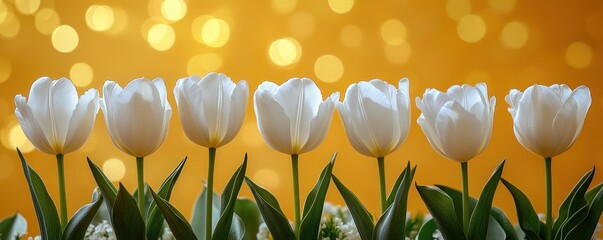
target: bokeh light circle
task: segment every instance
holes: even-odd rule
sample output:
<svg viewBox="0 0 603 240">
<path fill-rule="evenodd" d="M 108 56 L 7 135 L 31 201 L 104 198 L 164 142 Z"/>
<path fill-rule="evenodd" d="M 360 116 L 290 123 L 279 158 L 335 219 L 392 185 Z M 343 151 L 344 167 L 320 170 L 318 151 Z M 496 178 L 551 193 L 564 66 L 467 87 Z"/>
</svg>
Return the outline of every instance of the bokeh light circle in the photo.
<svg viewBox="0 0 603 240">
<path fill-rule="evenodd" d="M 181 0 L 164 0 L 161 4 L 161 15 L 167 20 L 173 22 L 181 20 L 186 15 L 187 9 L 187 5 L 185 1 Z"/>
<path fill-rule="evenodd" d="M 394 19 L 389 19 L 382 23 L 380 30 L 382 39 L 389 45 L 401 45 L 405 41 L 406 37 L 406 28 L 404 24 L 400 20 Z"/>
<path fill-rule="evenodd" d="M 15 0 L 14 3 L 17 10 L 21 13 L 25 15 L 29 15 L 33 14 L 37 11 L 40 6 L 40 0 Z"/>
<path fill-rule="evenodd" d="M 41 33 L 44 34 L 48 35 L 52 33 L 54 29 L 58 27 L 60 24 L 60 18 L 57 12 L 53 9 L 47 8 L 45 8 L 40 10 L 36 13 L 34 21 L 36 29 Z"/>
<path fill-rule="evenodd" d="M 68 25 L 61 25 L 56 28 L 53 32 L 51 38 L 53 47 L 58 51 L 63 53 L 67 53 L 71 52 L 76 49 L 79 43 L 79 38 L 78 34 L 74 28 Z"/>
<path fill-rule="evenodd" d="M 572 42 L 567 48 L 565 56 L 566 61 L 568 65 L 574 68 L 579 69 L 584 69 L 590 65 L 593 57 L 593 51 L 591 47 L 587 44 L 583 42 Z"/>
<path fill-rule="evenodd" d="M 465 16 L 460 19 L 457 25 L 457 33 L 460 39 L 466 42 L 470 43 L 474 43 L 479 41 L 485 36 L 486 30 L 486 25 L 484 21 L 480 16 L 471 14 Z"/>
<path fill-rule="evenodd" d="M 114 182 L 118 182 L 122 180 L 126 173 L 126 169 L 125 165 L 122 160 L 114 158 L 113 158 L 106 160 L 103 164 L 103 171 L 106 176 L 110 181 Z"/>
<path fill-rule="evenodd" d="M 173 45 L 175 41 L 176 36 L 174 30 L 170 25 L 164 24 L 154 24 L 149 30 L 147 34 L 147 40 L 151 47 L 159 51 L 166 51 L 170 49 Z"/>
<path fill-rule="evenodd" d="M 328 0 L 328 2 L 330 9 L 334 12 L 339 14 L 343 14 L 348 12 L 353 8 L 354 4 L 354 0 Z"/>
<path fill-rule="evenodd" d="M 328 83 L 332 83 L 338 81 L 343 76 L 344 70 L 344 66 L 342 61 L 337 57 L 328 53 L 327 55 L 323 55 L 318 58 L 315 62 L 314 67 L 314 71 L 317 77 L 322 81 Z"/>
<path fill-rule="evenodd" d="M 302 49 L 299 43 L 293 38 L 284 38 L 273 41 L 269 48 L 269 56 L 273 63 L 280 66 L 287 66 L 296 63 L 301 57 L 302 53 Z"/>
<path fill-rule="evenodd" d="M 110 29 L 113 25 L 115 21 L 115 15 L 113 10 L 110 6 L 104 5 L 92 5 L 87 9 L 86 14 L 86 22 L 89 28 L 95 31 L 101 32 Z"/>
<path fill-rule="evenodd" d="M 523 47 L 527 42 L 529 38 L 529 31 L 526 25 L 519 21 L 513 21 L 505 25 L 501 33 L 500 39 L 502 44 L 506 47 L 510 49 L 518 49 Z"/>
<path fill-rule="evenodd" d="M 201 36 L 203 43 L 211 47 L 216 48 L 224 46 L 230 38 L 230 29 L 229 25 L 225 20 L 217 18 L 211 18 L 204 22 L 201 32 Z"/>
<path fill-rule="evenodd" d="M 94 74 L 93 71 L 92 67 L 88 64 L 86 63 L 81 62 L 74 64 L 70 69 L 70 78 L 73 82 L 75 86 L 80 87 L 86 87 L 90 85 L 92 83 Z"/>
<path fill-rule="evenodd" d="M 210 72 L 215 71 L 221 67 L 223 63 L 222 58 L 218 55 L 214 53 L 204 53 L 192 57 L 187 64 L 187 71 L 188 75 L 195 75 L 202 76 Z"/>
</svg>

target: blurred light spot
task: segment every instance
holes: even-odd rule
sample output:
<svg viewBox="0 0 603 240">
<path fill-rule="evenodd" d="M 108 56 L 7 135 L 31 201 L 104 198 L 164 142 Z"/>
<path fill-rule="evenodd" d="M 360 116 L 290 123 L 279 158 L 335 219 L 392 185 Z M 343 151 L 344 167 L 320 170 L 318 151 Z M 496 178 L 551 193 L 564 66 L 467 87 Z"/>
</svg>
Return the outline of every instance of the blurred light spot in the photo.
<svg viewBox="0 0 603 240">
<path fill-rule="evenodd" d="M 581 42 L 573 42 L 567 48 L 565 56 L 567 64 L 574 68 L 581 69 L 585 68 L 589 66 L 592 60 L 593 56 L 593 51 L 591 47 L 585 43 Z"/>
<path fill-rule="evenodd" d="M 264 143 L 263 138 L 257 127 L 257 124 L 254 122 L 248 122 L 243 124 L 240 134 L 242 139 L 246 146 L 252 147 L 253 148 L 257 148 L 263 146 Z"/>
<path fill-rule="evenodd" d="M 26 15 L 30 15 L 36 12 L 40 6 L 40 0 L 15 0 L 15 6 L 17 10 L 21 13 Z"/>
<path fill-rule="evenodd" d="M 75 86 L 80 87 L 85 87 L 91 84 L 93 80 L 93 70 L 92 68 L 89 64 L 81 62 L 73 65 L 70 70 L 70 78 L 73 82 Z"/>
<path fill-rule="evenodd" d="M 384 22 L 381 26 L 381 36 L 384 41 L 390 45 L 400 45 L 405 41 L 406 37 L 406 28 L 404 24 L 400 21 L 396 19 L 389 19 Z"/>
<path fill-rule="evenodd" d="M 309 13 L 305 12 L 297 12 L 290 17 L 288 23 L 288 28 L 291 34 L 295 37 L 301 39 L 306 39 L 313 34 L 315 29 L 316 21 L 313 15 Z"/>
<path fill-rule="evenodd" d="M 9 178 L 11 176 L 14 169 L 13 163 L 14 159 L 11 158 L 6 155 L 2 154 L 1 156 L 0 154 L 0 166 L 3 166 L 1 167 L 0 168 L 0 180 L 4 180 Z"/>
<path fill-rule="evenodd" d="M 0 2 L 0 24 L 1 24 L 6 20 L 8 13 L 8 9 L 5 3 L 1 1 Z"/>
<path fill-rule="evenodd" d="M 221 47 L 226 44 L 229 39 L 230 35 L 230 29 L 228 23 L 222 19 L 216 18 L 209 18 L 203 25 L 201 32 L 201 36 L 204 43 L 209 46 L 216 48 Z"/>
<path fill-rule="evenodd" d="M 278 188 L 280 185 L 280 178 L 278 174 L 273 170 L 269 169 L 260 169 L 254 174 L 253 179 L 259 184 L 266 187 L 274 189 L 274 188 Z"/>
<path fill-rule="evenodd" d="M 348 25 L 344 27 L 343 27 L 340 34 L 340 40 L 345 47 L 352 48 L 357 47 L 361 45 L 363 39 L 362 32 L 360 28 L 354 25 Z"/>
<path fill-rule="evenodd" d="M 297 0 L 271 0 L 272 6 L 276 12 L 283 14 L 286 14 L 291 12 L 295 9 L 297 4 Z"/>
<path fill-rule="evenodd" d="M 329 83 L 335 82 L 339 80 L 342 76 L 344 72 L 344 66 L 341 60 L 337 57 L 333 55 L 327 54 L 328 55 L 323 55 L 318 58 L 315 62 L 314 67 L 314 71 L 316 75 L 321 81 Z"/>
<path fill-rule="evenodd" d="M 86 14 L 86 22 L 89 28 L 95 31 L 105 31 L 109 29 L 113 26 L 115 20 L 115 16 L 112 8 L 108 6 L 104 5 L 92 5 L 87 9 Z"/>
<path fill-rule="evenodd" d="M 172 27 L 166 24 L 154 24 L 149 30 L 147 34 L 147 40 L 151 47 L 159 51 L 165 51 L 171 48 L 175 41 L 175 33 Z"/>
<path fill-rule="evenodd" d="M 79 38 L 78 34 L 75 29 L 68 25 L 61 25 L 56 28 L 52 33 L 51 39 L 54 48 L 58 51 L 64 53 L 68 53 L 73 51 L 77 47 L 79 42 Z"/>
<path fill-rule="evenodd" d="M 8 80 L 12 72 L 12 68 L 11 64 L 8 60 L 1 58 L 0 59 L 0 83 L 2 83 Z"/>
<path fill-rule="evenodd" d="M 191 58 L 188 62 L 187 67 L 187 71 L 188 75 L 194 75 L 203 76 L 208 73 L 216 70 L 221 67 L 223 62 L 221 57 L 214 53 L 205 53 L 203 54 L 197 55 Z"/>
<path fill-rule="evenodd" d="M 490 7 L 494 12 L 501 13 L 508 13 L 514 10 L 516 4 L 516 0 L 488 0 Z"/>
<path fill-rule="evenodd" d="M 125 164 L 124 164 L 122 160 L 113 158 L 106 160 L 103 164 L 103 171 L 109 180 L 113 182 L 117 182 L 121 180 L 125 176 L 126 170 Z"/>
<path fill-rule="evenodd" d="M 272 61 L 276 64 L 280 66 L 285 66 L 290 65 L 297 62 L 301 57 L 302 53 L 302 49 L 299 43 L 293 38 L 284 38 L 273 41 L 269 48 L 269 56 Z"/>
<path fill-rule="evenodd" d="M 39 10 L 35 16 L 35 26 L 36 28 L 40 33 L 48 35 L 52 33 L 54 29 L 58 27 L 60 24 L 60 18 L 58 14 L 55 10 L 48 8 L 47 8 Z"/>
<path fill-rule="evenodd" d="M 6 38 L 10 38 L 14 37 L 19 33 L 20 27 L 20 23 L 18 17 L 16 16 L 11 12 L 7 12 L 4 20 L 0 25 L 0 35 Z"/>
<path fill-rule="evenodd" d="M 470 84 L 471 85 L 475 85 L 478 83 L 491 83 L 492 81 L 491 77 L 489 74 L 484 71 L 479 69 L 475 69 L 467 74 L 466 79 L 466 83 Z"/>
<path fill-rule="evenodd" d="M 525 24 L 519 21 L 513 21 L 506 24 L 501 33 L 501 41 L 503 45 L 511 49 L 518 49 L 523 47 L 526 43 L 529 37 L 529 32 Z"/>
<path fill-rule="evenodd" d="M 28 139 L 22 130 L 18 122 L 13 122 L 8 125 L 4 130 L 2 141 L 6 148 L 10 150 L 14 150 L 17 148 L 26 153 L 34 150 L 34 147 Z"/>
<path fill-rule="evenodd" d="M 187 10 L 187 6 L 185 2 L 182 0 L 164 0 L 161 5 L 161 13 L 164 18 L 169 21 L 173 21 L 173 22 L 181 20 L 186 14 Z"/>
<path fill-rule="evenodd" d="M 207 15 L 203 15 L 196 18 L 193 21 L 191 25 L 191 31 L 193 36 L 196 41 L 203 44 L 205 43 L 203 39 L 202 32 L 204 25 L 208 20 L 213 18 L 213 16 Z"/>
<path fill-rule="evenodd" d="M 128 24 L 129 20 L 128 15 L 126 11 L 120 8 L 112 8 L 114 16 L 114 18 L 113 23 L 111 27 L 104 32 L 107 34 L 112 35 L 116 35 L 124 31 L 126 28 Z"/>
<path fill-rule="evenodd" d="M 484 20 L 480 16 L 471 14 L 465 16 L 461 18 L 457 25 L 457 32 L 460 39 L 466 42 L 470 43 L 474 43 L 480 41 L 484 36 L 486 32 L 486 26 Z"/>
<path fill-rule="evenodd" d="M 388 61 L 395 64 L 402 64 L 407 62 L 410 58 L 412 54 L 412 50 L 410 46 L 407 42 L 404 42 L 403 44 L 395 46 L 389 45 L 385 46 L 385 55 Z"/>
<path fill-rule="evenodd" d="M 464 15 L 470 14 L 472 6 L 471 7 L 471 2 L 467 0 L 448 0 L 446 4 L 446 10 L 447 14 L 451 19 L 459 21 Z"/>
<path fill-rule="evenodd" d="M 343 14 L 348 12 L 353 8 L 354 4 L 354 0 L 328 0 L 328 2 L 330 9 L 336 13 Z"/>
</svg>

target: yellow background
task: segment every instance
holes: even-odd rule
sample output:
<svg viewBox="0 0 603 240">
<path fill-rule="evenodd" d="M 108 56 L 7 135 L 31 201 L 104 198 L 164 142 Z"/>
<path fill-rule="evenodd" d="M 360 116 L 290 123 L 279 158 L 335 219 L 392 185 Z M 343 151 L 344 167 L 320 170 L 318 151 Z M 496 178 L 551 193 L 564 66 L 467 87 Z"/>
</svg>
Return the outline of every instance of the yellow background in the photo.
<svg viewBox="0 0 603 240">
<path fill-rule="evenodd" d="M 408 161 L 419 166 L 415 180 L 420 184 L 444 184 L 460 188 L 460 164 L 441 157 L 431 148 L 415 120 L 421 114 L 414 104 L 414 97 L 421 95 L 426 88 L 446 89 L 453 84 L 485 82 L 497 102 L 492 140 L 486 150 L 469 164 L 471 195 L 477 195 L 494 168 L 505 158 L 507 163 L 503 176 L 528 194 L 538 212 L 544 212 L 543 160 L 526 150 L 516 141 L 504 98 L 511 88 L 523 90 L 533 84 L 567 83 L 572 89 L 583 84 L 590 88 L 593 101 L 581 135 L 571 149 L 553 160 L 554 210 L 558 207 L 575 182 L 593 166 L 602 167 L 603 77 L 603 2 L 596 0 L 561 1 L 473 0 L 391 0 L 373 1 L 335 0 L 183 1 L 179 0 L 115 1 L 0 0 L 0 174 L 0 217 L 19 211 L 29 220 L 29 233 L 39 232 L 30 196 L 14 147 L 22 147 L 30 164 L 42 175 L 53 199 L 58 200 L 56 165 L 54 157 L 37 152 L 24 138 L 14 114 L 13 98 L 17 94 L 28 95 L 31 83 L 40 76 L 71 77 L 77 85 L 80 94 L 90 87 L 100 90 L 105 80 L 112 79 L 124 86 L 132 79 L 142 77 L 164 77 L 174 112 L 167 139 L 158 151 L 145 159 L 146 179 L 155 189 L 184 156 L 190 158 L 172 195 L 172 203 L 187 217 L 207 174 L 207 150 L 190 142 L 180 126 L 172 90 L 176 80 L 191 74 L 203 75 L 209 71 L 224 72 L 236 81 L 244 79 L 250 83 L 250 95 L 262 81 L 269 80 L 280 84 L 292 77 L 308 77 L 314 79 L 325 97 L 338 90 L 343 97 L 348 84 L 379 77 L 395 85 L 401 77 L 409 77 L 412 103 L 412 126 L 406 142 L 386 159 L 388 189 Z M 292 219 L 291 178 L 289 157 L 270 149 L 264 142 L 256 126 L 251 98 L 240 134 L 230 144 L 218 149 L 215 185 L 219 192 L 245 155 L 249 154 L 248 176 L 269 189 L 279 200 L 287 215 Z M 376 160 L 358 154 L 348 143 L 339 116 L 334 116 L 331 128 L 323 144 L 318 149 L 300 156 L 301 195 L 305 198 L 332 153 L 339 152 L 334 173 L 356 193 L 371 212 L 378 213 L 378 185 Z M 100 112 L 92 134 L 83 148 L 66 156 L 66 172 L 69 216 L 89 200 L 95 184 L 85 161 L 87 155 L 101 167 L 107 159 L 116 158 L 124 162 L 126 171 L 122 181 L 131 192 L 136 187 L 135 160 L 119 151 L 111 141 Z M 494 204 L 503 208 L 514 222 L 516 217 L 511 197 L 504 186 L 499 186 Z M 426 212 L 414 187 L 409 195 L 409 210 Z M 328 200 L 340 204 L 344 203 L 333 185 L 328 194 Z M 271 55 L 269 49 L 273 42 L 284 38 L 291 42 L 278 42 Z M 594 183 L 603 182 L 603 174 L 596 173 Z M 245 185 L 239 195 L 252 196 Z"/>
</svg>

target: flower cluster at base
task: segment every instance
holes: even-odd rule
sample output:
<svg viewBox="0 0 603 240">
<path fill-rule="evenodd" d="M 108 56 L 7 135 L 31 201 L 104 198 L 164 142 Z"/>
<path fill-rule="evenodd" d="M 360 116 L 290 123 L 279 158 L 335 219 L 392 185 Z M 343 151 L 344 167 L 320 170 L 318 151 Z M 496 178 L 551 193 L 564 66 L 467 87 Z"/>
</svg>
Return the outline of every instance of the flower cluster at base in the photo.
<svg viewBox="0 0 603 240">
<path fill-rule="evenodd" d="M 114 232 L 112 227 L 107 220 L 103 220 L 99 225 L 90 224 L 85 234 L 84 240 L 118 240 Z M 161 237 L 157 240 L 174 240 L 176 239 L 173 235 L 169 227 L 166 226 L 163 230 Z M 37 236 L 33 238 L 29 236 L 28 240 L 42 240 L 41 236 Z"/>
</svg>

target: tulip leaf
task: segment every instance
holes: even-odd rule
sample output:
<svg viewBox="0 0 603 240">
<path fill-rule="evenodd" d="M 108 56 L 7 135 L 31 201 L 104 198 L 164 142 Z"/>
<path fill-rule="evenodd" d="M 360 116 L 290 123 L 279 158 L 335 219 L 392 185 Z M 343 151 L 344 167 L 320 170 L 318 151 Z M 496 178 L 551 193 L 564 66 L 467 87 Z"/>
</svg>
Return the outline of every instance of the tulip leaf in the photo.
<svg viewBox="0 0 603 240">
<path fill-rule="evenodd" d="M 420 186 L 415 184 L 419 194 L 427 207 L 438 227 L 442 235 L 445 239 L 466 240 L 461 222 L 458 219 L 456 215 L 455 208 L 452 198 L 439 188 L 430 186 Z"/>
<path fill-rule="evenodd" d="M 333 174 L 332 179 L 345 202 L 348 208 L 360 235 L 361 239 L 372 239 L 373 232 L 374 228 L 372 216 L 352 191 L 351 191 Z"/>
<path fill-rule="evenodd" d="M 235 236 L 230 236 L 234 213 L 237 197 L 243 182 L 246 171 L 247 163 L 247 154 L 246 154 L 243 162 L 230 179 L 223 191 L 221 198 L 221 214 L 212 236 L 212 239 L 235 239 L 239 240 L 239 238 L 232 238 Z"/>
<path fill-rule="evenodd" d="M 185 239 L 196 240 L 197 238 L 191 227 L 184 216 L 175 208 L 167 201 L 159 196 L 149 187 L 149 191 L 152 196 L 157 207 L 161 212 L 165 219 L 171 231 L 176 239 Z"/>
<path fill-rule="evenodd" d="M 526 235 L 527 239 L 540 239 L 540 227 L 541 223 L 531 203 L 525 194 L 505 179 L 501 179 L 502 182 L 511 194 L 514 200 L 516 208 L 519 225 L 522 230 Z"/>
<path fill-rule="evenodd" d="M 0 220 L 0 239 L 20 239 L 27 231 L 27 223 L 25 218 L 18 212 L 10 216 Z"/>
<path fill-rule="evenodd" d="M 467 237 L 468 239 L 477 240 L 486 239 L 488 232 L 488 225 L 492 203 L 493 199 L 505 165 L 505 161 L 503 160 L 496 169 L 482 190 L 480 197 L 474 210 L 471 215 Z"/>
<path fill-rule="evenodd" d="M 42 239 L 60 239 L 62 232 L 59 218 L 56 207 L 49 194 L 42 180 L 35 170 L 29 166 L 19 149 L 16 149 L 20 158 L 24 173 L 27 180 L 34 207 L 38 221 Z"/>
<path fill-rule="evenodd" d="M 401 182 L 400 186 L 397 191 L 393 202 L 384 212 L 377 222 L 373 235 L 373 239 L 405 239 L 406 216 L 407 208 L 407 200 L 410 187 L 417 167 L 410 169 L 410 162 L 401 174 L 403 180 Z"/>
<path fill-rule="evenodd" d="M 145 205 L 148 206 L 148 216 L 146 226 L 148 239 L 155 239 L 159 238 L 160 234 L 163 229 L 164 222 L 164 218 L 160 211 L 156 206 L 155 200 L 150 202 L 152 203 Z M 166 200 L 166 201 L 170 201 L 171 193 L 186 162 L 187 158 L 185 157 L 172 172 L 164 181 L 160 187 L 157 195 Z M 152 194 L 150 197 L 152 198 Z"/>
<path fill-rule="evenodd" d="M 117 239 L 144 239 L 146 238 L 144 221 L 141 215 L 136 202 L 132 196 L 121 183 L 112 209 L 112 225 Z"/>
<path fill-rule="evenodd" d="M 114 212 L 112 210 L 117 194 L 117 190 L 110 180 L 106 176 L 100 168 L 92 162 L 90 158 L 87 158 L 87 161 L 90 168 L 93 176 L 97 185 L 103 196 L 104 201 L 110 215 Z"/>
<path fill-rule="evenodd" d="M 396 180 L 389 195 L 386 200 L 386 208 L 390 206 L 393 202 L 397 192 L 398 192 L 398 188 L 399 188 L 405 175 L 404 174 L 400 174 L 398 178 Z"/>
<path fill-rule="evenodd" d="M 89 226 L 97 212 L 103 202 L 103 198 L 102 195 L 98 195 L 91 203 L 85 205 L 78 210 L 69 221 L 64 231 L 62 238 L 64 240 L 78 240 L 83 239 Z"/>
<path fill-rule="evenodd" d="M 519 237 L 518 237 L 513 225 L 508 218 L 505 213 L 501 209 L 496 207 L 492 207 L 490 214 L 490 215 L 496 222 L 505 233 L 506 237 L 506 240 L 519 240 Z M 490 232 L 487 233 L 490 234 Z"/>
<path fill-rule="evenodd" d="M 206 221 L 205 216 L 206 212 L 206 208 L 207 188 L 205 187 L 198 198 L 193 208 L 192 218 L 191 222 L 191 226 L 197 238 L 201 240 L 205 240 L 206 226 Z M 212 210 L 212 230 L 215 228 L 220 216 L 220 198 L 217 194 L 213 193 Z"/>
<path fill-rule="evenodd" d="M 301 220 L 299 239 L 302 240 L 313 240 L 317 239 L 319 235 L 320 225 L 324 203 L 331 180 L 331 176 L 333 167 L 337 154 L 335 153 L 328 164 L 322 171 L 318 181 L 312 191 L 308 195 L 305 201 L 302 222 Z"/>
<path fill-rule="evenodd" d="M 593 200 L 597 194 L 600 190 L 602 187 L 603 189 L 603 183 L 601 183 L 599 184 L 590 190 L 585 194 L 585 198 L 587 201 L 589 205 L 591 205 Z"/>
<path fill-rule="evenodd" d="M 255 184 L 252 180 L 246 177 L 245 180 L 251 190 L 263 218 L 268 228 L 274 239 L 285 240 L 295 240 L 295 235 L 288 220 L 284 215 L 275 197 L 271 193 Z"/>
<path fill-rule="evenodd" d="M 435 239 L 434 234 L 438 229 L 436 224 L 433 218 L 424 223 L 421 227 L 417 235 L 416 239 L 419 240 L 431 240 Z"/>
<path fill-rule="evenodd" d="M 463 222 L 463 215 L 462 192 L 458 190 L 444 185 L 440 185 L 436 184 L 435 186 L 447 194 L 452 200 L 457 218 L 459 222 Z M 469 196 L 469 201 L 470 213 L 472 213 L 477 203 L 477 199 L 470 197 Z"/>
<path fill-rule="evenodd" d="M 584 197 L 590 184 L 592 181 L 594 174 L 594 169 L 585 174 L 578 182 L 569 194 L 561 205 L 559 209 L 559 215 L 553 227 L 553 235 L 557 239 L 556 235 L 559 234 L 562 227 L 569 218 L 580 209 L 581 209 L 589 204 Z M 574 221 L 576 221 L 574 217 Z"/>
<path fill-rule="evenodd" d="M 587 209 L 587 215 L 581 219 L 581 220 L 578 224 L 577 222 L 573 223 L 568 222 L 567 224 L 570 226 L 575 226 L 569 233 L 565 239 L 590 239 L 594 233 L 600 217 L 603 212 L 603 189 L 599 189 L 598 193 L 594 197 L 590 205 L 584 207 Z M 579 212 L 575 213 L 578 214 Z"/>
<path fill-rule="evenodd" d="M 256 203 L 253 201 L 245 197 L 246 198 L 238 198 L 236 202 L 235 209 L 235 214 L 239 216 L 241 219 L 245 228 L 245 234 L 243 240 L 257 240 L 256 235 L 262 222 L 262 218 Z"/>
</svg>

